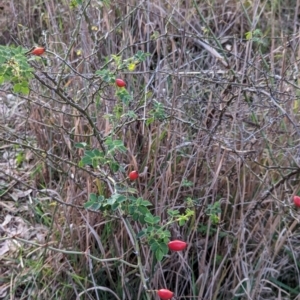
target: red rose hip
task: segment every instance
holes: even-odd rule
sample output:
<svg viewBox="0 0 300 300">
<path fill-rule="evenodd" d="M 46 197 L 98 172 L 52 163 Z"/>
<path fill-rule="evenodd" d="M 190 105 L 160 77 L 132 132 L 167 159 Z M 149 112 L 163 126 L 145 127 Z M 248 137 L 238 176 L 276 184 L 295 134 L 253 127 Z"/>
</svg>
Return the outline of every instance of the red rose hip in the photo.
<svg viewBox="0 0 300 300">
<path fill-rule="evenodd" d="M 132 170 L 129 174 L 129 179 L 133 181 L 137 179 L 139 176 L 138 172 L 135 170 L 133 172 Z"/>
<path fill-rule="evenodd" d="M 174 294 L 174 293 L 167 289 L 161 289 L 157 291 L 157 295 L 161 298 L 160 299 L 164 300 L 168 300 L 172 298 Z"/>
<path fill-rule="evenodd" d="M 300 196 L 295 195 L 293 198 L 294 204 L 296 207 L 300 207 Z"/>
<path fill-rule="evenodd" d="M 126 85 L 125 81 L 121 79 L 117 78 L 115 82 L 118 87 L 125 87 Z"/>
<path fill-rule="evenodd" d="M 180 251 L 184 250 L 187 246 L 187 243 L 183 241 L 179 240 L 173 240 L 168 243 L 168 246 L 171 251 Z"/>
<path fill-rule="evenodd" d="M 45 47 L 35 47 L 33 48 L 24 54 L 26 55 L 30 54 L 32 55 L 41 56 L 43 53 L 44 55 L 45 49 L 46 51 Z"/>
</svg>

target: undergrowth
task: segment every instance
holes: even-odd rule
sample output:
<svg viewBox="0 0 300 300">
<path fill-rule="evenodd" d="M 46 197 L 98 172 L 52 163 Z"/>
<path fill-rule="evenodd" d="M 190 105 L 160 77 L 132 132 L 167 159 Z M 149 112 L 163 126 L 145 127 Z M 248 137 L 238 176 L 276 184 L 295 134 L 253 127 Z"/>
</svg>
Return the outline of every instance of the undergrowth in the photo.
<svg viewBox="0 0 300 300">
<path fill-rule="evenodd" d="M 0 124 L 0 207 L 1 211 L 0 244 L 0 299 L 158 299 L 157 290 L 164 288 L 174 291 L 174 299 L 299 299 L 299 214 L 292 201 L 294 195 L 299 195 L 299 81 L 298 66 L 299 40 L 298 25 L 299 5 L 291 1 L 226 1 L 226 5 L 221 1 L 138 1 L 114 2 L 90 0 L 50 1 L 11 1 L 10 6 L 3 6 L 11 25 L 2 29 L 7 45 L 0 48 L 1 117 Z M 24 55 L 27 49 L 46 42 L 46 54 L 40 57 Z M 167 245 L 170 240 L 181 240 L 187 242 L 187 248 L 180 252 L 170 252 Z M 138 180 L 131 180 L 128 176 L 131 171 L 139 171 Z M 115 79 L 122 79 L 127 86 L 117 87 Z"/>
</svg>

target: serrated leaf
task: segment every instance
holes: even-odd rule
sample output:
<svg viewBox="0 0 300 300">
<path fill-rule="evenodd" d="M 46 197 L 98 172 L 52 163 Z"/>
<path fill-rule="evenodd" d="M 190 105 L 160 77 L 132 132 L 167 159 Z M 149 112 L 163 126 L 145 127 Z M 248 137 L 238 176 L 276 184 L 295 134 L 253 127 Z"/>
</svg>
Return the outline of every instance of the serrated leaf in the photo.
<svg viewBox="0 0 300 300">
<path fill-rule="evenodd" d="M 142 238 L 146 233 L 144 230 L 144 229 L 140 231 L 136 236 L 138 238 Z"/>
<path fill-rule="evenodd" d="M 151 242 L 150 240 L 149 244 L 150 242 L 150 247 L 151 251 L 155 252 L 158 248 L 159 250 L 159 245 L 157 241 L 153 241 Z"/>
<path fill-rule="evenodd" d="M 150 201 L 146 200 L 142 200 L 140 203 L 140 205 L 147 206 L 152 206 L 152 203 Z"/>
<path fill-rule="evenodd" d="M 159 223 L 160 221 L 160 217 L 156 216 L 151 215 L 153 214 L 147 213 L 144 219 L 146 222 L 153 225 Z"/>
<path fill-rule="evenodd" d="M 165 242 L 161 242 L 163 243 L 160 243 L 160 248 L 164 256 L 165 255 L 168 253 L 169 249 L 166 243 Z"/>
<path fill-rule="evenodd" d="M 163 259 L 164 255 L 164 254 L 159 247 L 155 252 L 155 256 L 157 260 L 157 261 L 161 261 Z"/>
<path fill-rule="evenodd" d="M 174 210 L 168 209 L 170 210 L 167 210 L 168 215 L 174 217 L 178 216 L 180 213 L 178 210 Z"/>
<path fill-rule="evenodd" d="M 21 93 L 24 95 L 28 95 L 30 91 L 29 87 L 22 86 L 21 89 Z"/>
<path fill-rule="evenodd" d="M 86 156 L 82 158 L 81 161 L 83 164 L 84 165 L 92 165 L 92 159 L 89 157 Z"/>
<path fill-rule="evenodd" d="M 113 172 L 117 172 L 119 169 L 119 164 L 117 162 L 113 161 L 112 160 L 109 164 L 111 169 Z"/>
<path fill-rule="evenodd" d="M 145 216 L 146 214 L 150 214 L 150 212 L 148 208 L 144 206 L 138 206 L 136 209 L 143 215 Z"/>
<path fill-rule="evenodd" d="M 85 157 L 87 156 L 93 158 L 91 157 L 95 157 L 94 151 L 92 150 L 86 150 L 84 154 L 84 158 Z"/>
</svg>

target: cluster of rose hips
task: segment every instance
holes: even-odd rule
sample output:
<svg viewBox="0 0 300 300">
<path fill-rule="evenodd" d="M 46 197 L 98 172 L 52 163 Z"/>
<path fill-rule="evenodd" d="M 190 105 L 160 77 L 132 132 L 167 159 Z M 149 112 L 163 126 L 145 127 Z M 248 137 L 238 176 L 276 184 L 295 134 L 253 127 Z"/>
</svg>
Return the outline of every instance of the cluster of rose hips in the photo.
<svg viewBox="0 0 300 300">
<path fill-rule="evenodd" d="M 184 250 L 187 246 L 187 243 L 183 241 L 179 240 L 173 240 L 168 243 L 168 248 L 172 251 L 180 251 Z M 157 291 L 157 295 L 163 300 L 167 300 L 172 299 L 172 298 L 174 294 L 173 292 L 167 289 L 161 289 Z"/>
<path fill-rule="evenodd" d="M 183 241 L 179 240 L 173 240 L 168 243 L 168 248 L 172 251 L 180 251 L 184 250 L 187 246 L 187 243 Z M 156 291 L 158 296 L 163 300 L 167 300 L 172 299 L 172 298 L 174 294 L 173 292 L 167 289 L 161 289 Z M 129 179 L 132 181 L 136 180 L 139 178 L 139 174 L 137 170 L 132 170 L 128 175 Z M 117 86 L 121 88 L 126 86 L 126 82 L 121 79 L 116 79 L 115 83 L 116 83 Z"/>
<path fill-rule="evenodd" d="M 184 250 L 187 246 L 187 243 L 184 242 L 179 240 L 174 240 L 168 243 L 168 245 L 169 249 L 173 251 L 180 251 Z M 163 300 L 167 300 L 172 299 L 172 298 L 174 294 L 173 292 L 167 289 L 161 289 L 157 291 L 157 295 Z M 300 196 L 295 195 L 293 198 L 294 205 L 297 207 L 300 207 Z M 132 180 L 134 180 L 133 178 Z"/>
<path fill-rule="evenodd" d="M 180 251 L 184 250 L 187 246 L 187 243 L 183 241 L 179 240 L 173 240 L 168 243 L 168 248 L 172 251 Z M 174 294 L 173 292 L 167 289 L 161 289 L 156 291 L 158 296 L 163 300 L 167 300 L 172 299 L 172 298 Z M 128 174 L 130 180 L 133 181 L 138 179 L 139 175 L 138 171 L 134 170 Z"/>
</svg>

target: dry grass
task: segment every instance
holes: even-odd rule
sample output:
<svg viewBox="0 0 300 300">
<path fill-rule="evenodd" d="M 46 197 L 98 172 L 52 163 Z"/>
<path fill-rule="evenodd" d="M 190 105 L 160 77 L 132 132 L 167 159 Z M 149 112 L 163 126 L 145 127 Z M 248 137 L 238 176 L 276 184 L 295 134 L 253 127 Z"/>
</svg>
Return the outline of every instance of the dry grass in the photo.
<svg viewBox="0 0 300 300">
<path fill-rule="evenodd" d="M 157 299 L 154 293 L 146 293 L 146 289 L 170 288 L 178 299 L 297 299 L 300 293 L 298 212 L 292 205 L 291 197 L 299 192 L 299 84 L 298 76 L 299 38 L 298 27 L 299 1 L 243 1 L 190 1 L 114 2 L 84 1 L 83 7 L 71 8 L 68 1 L 12 1 L 7 13 L 13 21 L 8 29 L 12 42 L 28 47 L 39 40 L 45 29 L 48 52 L 45 61 L 35 60 L 31 62 L 36 71 L 29 97 L 10 97 L 1 107 L 0 137 L 1 239 L 3 254 L 0 262 L 2 299 Z M 135 195 L 153 203 L 153 213 L 161 218 L 161 225 L 165 224 L 168 209 L 184 210 L 188 207 L 196 213 L 183 227 L 173 224 L 169 227 L 173 239 L 183 239 L 189 243 L 186 252 L 168 254 L 159 264 L 155 261 L 147 243 L 140 243 L 140 255 L 136 255 L 133 237 L 143 227 L 137 222 L 131 222 L 123 216 L 87 211 L 82 208 L 92 192 L 109 197 L 113 191 L 102 171 L 124 186 L 136 188 Z M 115 66 L 107 61 L 111 54 L 121 55 L 123 59 L 133 56 L 139 49 L 151 54 L 134 72 L 122 71 L 118 75 L 126 80 L 128 90 L 134 98 L 129 107 L 122 107 L 124 113 L 134 111 L 137 117 L 126 116 L 116 119 L 117 100 L 114 86 L 106 84 L 94 76 L 95 72 L 106 67 L 114 70 Z M 125 171 L 111 172 L 104 166 L 100 173 L 78 165 L 83 153 L 74 144 L 85 141 L 92 148 L 102 149 L 107 135 L 123 140 L 128 152 L 115 157 Z M 127 171 L 137 167 L 141 173 L 146 166 L 149 172 L 135 183 L 125 182 Z M 1 89 L 3 102 L 11 92 L 6 86 Z M 147 121 L 155 111 L 161 115 L 149 125 Z M 220 203 L 220 211 L 211 212 L 211 205 Z M 212 220 L 211 214 L 218 216 L 218 224 Z"/>
</svg>

